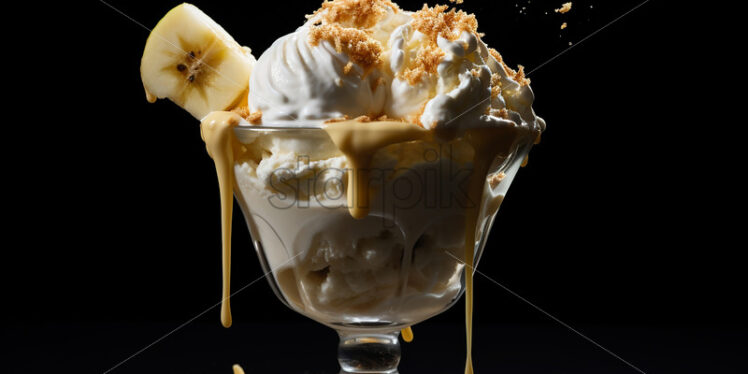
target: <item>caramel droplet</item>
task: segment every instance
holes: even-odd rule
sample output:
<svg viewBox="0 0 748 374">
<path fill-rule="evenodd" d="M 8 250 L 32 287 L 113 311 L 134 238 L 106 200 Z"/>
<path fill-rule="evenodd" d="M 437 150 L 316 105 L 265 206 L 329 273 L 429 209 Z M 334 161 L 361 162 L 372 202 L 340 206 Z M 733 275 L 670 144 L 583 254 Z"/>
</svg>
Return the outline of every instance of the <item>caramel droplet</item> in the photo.
<svg viewBox="0 0 748 374">
<path fill-rule="evenodd" d="M 407 327 L 403 329 L 402 328 L 401 333 L 402 337 L 405 342 L 412 342 L 414 338 L 414 335 L 412 330 L 411 327 Z"/>
</svg>

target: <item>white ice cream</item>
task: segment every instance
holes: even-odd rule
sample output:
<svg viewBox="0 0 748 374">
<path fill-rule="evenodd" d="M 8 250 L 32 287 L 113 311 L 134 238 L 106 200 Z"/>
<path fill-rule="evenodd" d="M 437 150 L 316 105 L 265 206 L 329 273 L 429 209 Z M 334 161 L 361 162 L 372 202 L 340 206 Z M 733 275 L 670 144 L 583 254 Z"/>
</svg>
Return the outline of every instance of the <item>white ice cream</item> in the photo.
<svg viewBox="0 0 748 374">
<path fill-rule="evenodd" d="M 430 129 L 448 126 L 460 129 L 494 124 L 498 119 L 498 110 L 507 109 L 510 119 L 518 124 L 542 130 L 546 124 L 531 110 L 534 97 L 529 85 L 520 85 L 488 51 L 486 44 L 475 34 L 463 30 L 458 39 L 452 41 L 440 36 L 436 42 L 444 54 L 435 74 L 429 74 L 414 85 L 399 77 L 426 43 L 427 36 L 413 28 L 413 12 L 388 10 L 387 14 L 367 30 L 382 47 L 381 63 L 369 71 L 354 62 L 352 71 L 346 74 L 343 67 L 352 59 L 344 53 L 339 53 L 331 43 L 325 40 L 314 46 L 309 43 L 309 31 L 320 18 L 319 14 L 292 33 L 280 38 L 259 57 L 250 81 L 249 105 L 251 112 L 262 111 L 264 124 L 294 126 L 285 120 L 322 120 L 346 116 L 353 118 L 364 115 L 376 118 L 384 114 L 391 118 L 408 119 Z M 501 94 L 491 100 L 491 77 L 498 73 L 502 89 Z"/>
<path fill-rule="evenodd" d="M 354 66 L 355 72 L 344 74 L 343 69 L 349 59 L 345 54 L 336 52 L 334 47 L 328 42 L 323 42 L 316 46 L 311 46 L 308 42 L 309 27 L 301 27 L 296 31 L 280 38 L 260 57 L 262 64 L 257 64 L 250 80 L 250 96 L 249 101 L 251 111 L 261 110 L 263 114 L 263 121 L 273 123 L 279 120 L 309 120 L 337 118 L 346 115 L 357 117 L 363 115 L 373 115 L 381 111 L 385 100 L 385 87 L 379 86 L 372 90 L 372 86 L 381 74 L 376 71 L 362 79 L 363 70 L 358 66 Z"/>
</svg>

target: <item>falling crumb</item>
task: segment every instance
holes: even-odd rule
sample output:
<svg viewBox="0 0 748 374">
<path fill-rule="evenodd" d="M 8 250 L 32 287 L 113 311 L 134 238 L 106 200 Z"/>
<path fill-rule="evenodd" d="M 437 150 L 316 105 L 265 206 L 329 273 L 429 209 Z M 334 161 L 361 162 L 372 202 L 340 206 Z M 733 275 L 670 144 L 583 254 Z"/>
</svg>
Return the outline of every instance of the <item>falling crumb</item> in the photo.
<svg viewBox="0 0 748 374">
<path fill-rule="evenodd" d="M 567 44 L 571 46 L 572 44 L 572 42 L 570 42 Z"/>
<path fill-rule="evenodd" d="M 252 124 L 258 124 L 261 122 L 262 116 L 262 111 L 258 109 L 259 110 L 253 113 L 252 113 L 247 116 L 246 120 Z"/>
<path fill-rule="evenodd" d="M 504 172 L 500 172 L 500 173 L 495 174 L 489 178 L 489 184 L 492 189 L 496 188 L 505 177 L 506 176 Z"/>
<path fill-rule="evenodd" d="M 570 11 L 572 7 L 572 2 L 568 2 L 563 4 L 562 4 L 561 8 L 555 9 L 555 12 L 564 14 Z"/>
<path fill-rule="evenodd" d="M 560 29 L 564 30 L 563 29 L 567 28 L 567 23 L 566 22 L 562 23 L 562 24 L 560 28 Z"/>
<path fill-rule="evenodd" d="M 449 2 L 459 4 L 461 4 L 465 1 L 463 0 L 449 0 Z"/>
</svg>

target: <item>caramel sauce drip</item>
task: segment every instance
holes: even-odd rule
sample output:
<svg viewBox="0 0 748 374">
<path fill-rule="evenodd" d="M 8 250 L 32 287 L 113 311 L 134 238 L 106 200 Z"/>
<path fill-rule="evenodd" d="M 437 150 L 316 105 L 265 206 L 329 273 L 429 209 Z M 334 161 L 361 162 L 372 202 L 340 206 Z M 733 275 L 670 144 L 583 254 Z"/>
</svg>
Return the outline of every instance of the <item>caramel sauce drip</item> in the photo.
<svg viewBox="0 0 748 374">
<path fill-rule="evenodd" d="M 412 342 L 414 338 L 414 335 L 412 330 L 411 327 L 407 327 L 401 330 L 401 332 L 402 336 L 404 341 L 408 342 Z"/>
<path fill-rule="evenodd" d="M 392 121 L 359 122 L 354 120 L 326 124 L 324 129 L 338 148 L 345 156 L 351 169 L 348 173 L 347 200 L 349 211 L 352 217 L 356 219 L 361 219 L 369 215 L 371 190 L 369 183 L 371 162 L 375 153 L 380 149 L 393 144 L 425 139 L 431 136 L 430 132 L 414 124 Z"/>
<path fill-rule="evenodd" d="M 464 137 L 473 148 L 475 152 L 473 162 L 474 168 L 468 183 L 468 196 L 472 206 L 467 208 L 465 230 L 465 302 L 467 352 L 465 374 L 473 374 L 472 355 L 473 295 L 474 261 L 477 224 L 480 212 L 484 186 L 486 182 L 486 177 L 492 162 L 499 156 L 507 156 L 513 144 L 518 138 L 518 129 L 511 127 L 487 127 L 467 130 Z"/>
<path fill-rule="evenodd" d="M 224 327 L 231 327 L 232 321 L 230 302 L 231 242 L 231 231 L 233 212 L 233 192 L 234 178 L 233 167 L 235 146 L 236 141 L 233 130 L 241 121 L 241 116 L 231 112 L 212 112 L 201 121 L 201 135 L 206 145 L 207 152 L 214 161 L 219 184 L 221 207 L 222 247 L 222 287 L 221 322 Z"/>
<path fill-rule="evenodd" d="M 150 103 L 155 103 L 157 100 L 157 96 L 156 96 L 146 89 L 145 88 L 146 100 Z"/>
</svg>

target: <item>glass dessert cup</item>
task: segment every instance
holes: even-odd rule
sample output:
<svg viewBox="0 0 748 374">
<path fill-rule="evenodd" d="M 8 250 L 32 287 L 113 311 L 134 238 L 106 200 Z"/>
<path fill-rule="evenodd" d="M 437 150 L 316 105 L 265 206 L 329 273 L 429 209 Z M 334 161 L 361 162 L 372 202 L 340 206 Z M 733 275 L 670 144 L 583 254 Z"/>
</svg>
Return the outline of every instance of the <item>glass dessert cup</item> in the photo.
<svg viewBox="0 0 748 374">
<path fill-rule="evenodd" d="M 477 265 L 499 206 L 535 138 L 529 130 L 509 143 L 488 166 L 488 170 L 477 175 L 474 166 L 478 152 L 461 139 L 449 142 L 419 140 L 391 145 L 377 151 L 368 172 L 370 195 L 366 216 L 357 220 L 350 215 L 346 189 L 349 173 L 359 172 L 346 168 L 345 159 L 323 128 L 235 127 L 236 138 L 246 152 L 234 161 L 234 193 L 244 214 L 260 262 L 273 291 L 286 306 L 301 314 L 336 330 L 340 336 L 338 359 L 343 373 L 396 373 L 400 358 L 399 331 L 447 310 L 457 302 L 466 289 L 466 238 L 474 238 L 472 267 Z M 479 194 L 470 196 L 468 185 L 477 179 L 482 189 Z M 293 149 L 282 156 L 277 154 L 279 149 Z M 471 227 L 475 228 L 475 236 L 465 236 Z"/>
</svg>

